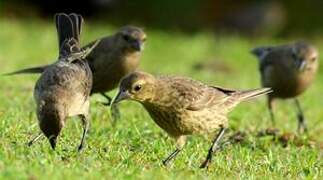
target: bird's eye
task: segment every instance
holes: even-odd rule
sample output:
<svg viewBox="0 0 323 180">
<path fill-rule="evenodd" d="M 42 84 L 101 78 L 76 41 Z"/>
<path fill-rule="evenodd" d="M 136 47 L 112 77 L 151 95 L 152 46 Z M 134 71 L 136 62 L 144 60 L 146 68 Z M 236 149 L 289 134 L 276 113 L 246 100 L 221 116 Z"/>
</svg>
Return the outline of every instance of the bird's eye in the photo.
<svg viewBox="0 0 323 180">
<path fill-rule="evenodd" d="M 123 39 L 126 41 L 130 41 L 130 36 L 128 35 L 123 35 Z"/>
<path fill-rule="evenodd" d="M 148 39 L 146 38 L 144 38 L 143 37 L 142 42 L 144 42 Z"/>
<path fill-rule="evenodd" d="M 141 85 L 135 85 L 134 87 L 134 91 L 139 92 L 137 91 L 141 90 Z"/>
<path fill-rule="evenodd" d="M 314 62 L 316 59 L 316 57 L 314 57 L 310 59 L 312 60 L 310 61 Z"/>
</svg>

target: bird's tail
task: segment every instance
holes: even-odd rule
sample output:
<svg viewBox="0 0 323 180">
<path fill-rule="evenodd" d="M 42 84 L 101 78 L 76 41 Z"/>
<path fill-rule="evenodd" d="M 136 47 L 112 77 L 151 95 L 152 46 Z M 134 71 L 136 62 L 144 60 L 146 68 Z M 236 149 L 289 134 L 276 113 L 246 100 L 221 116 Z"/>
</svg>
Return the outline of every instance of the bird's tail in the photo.
<svg viewBox="0 0 323 180">
<path fill-rule="evenodd" d="M 272 92 L 272 89 L 270 88 L 261 88 L 257 89 L 254 89 L 250 90 L 240 91 L 236 92 L 233 96 L 234 96 L 241 101 L 246 101 L 251 99 L 256 98 L 260 96 L 268 94 Z"/>
<path fill-rule="evenodd" d="M 45 69 L 49 66 L 47 65 L 42 65 L 44 66 L 40 66 L 28 68 L 23 69 L 8 73 L 2 75 L 10 75 L 25 74 L 40 74 L 45 71 Z"/>
<path fill-rule="evenodd" d="M 67 56 L 72 53 L 80 51 L 80 47 L 79 42 L 80 35 L 83 19 L 80 15 L 73 13 L 68 15 L 63 13 L 59 13 L 55 15 L 55 19 L 58 36 L 58 39 L 60 56 Z"/>
</svg>

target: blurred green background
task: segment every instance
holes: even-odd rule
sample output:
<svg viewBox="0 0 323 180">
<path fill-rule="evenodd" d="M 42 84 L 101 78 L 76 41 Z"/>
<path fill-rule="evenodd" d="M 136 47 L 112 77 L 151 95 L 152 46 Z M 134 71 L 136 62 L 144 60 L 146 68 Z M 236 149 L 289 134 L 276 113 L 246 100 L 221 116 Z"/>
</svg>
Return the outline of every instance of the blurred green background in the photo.
<svg viewBox="0 0 323 180">
<path fill-rule="evenodd" d="M 321 12 L 323 5 L 323 1 L 319 0 L 279 0 L 208 0 L 160 0 L 156 1 L 148 0 L 84 0 L 80 1 L 50 0 L 31 0 L 27 1 L 21 0 L 0 0 L 0 15 L 5 17 L 16 18 L 35 18 L 33 17 L 52 19 L 53 14 L 57 12 L 76 12 L 80 13 L 87 18 L 106 24 L 125 24 L 134 23 L 157 28 L 178 30 L 186 32 L 192 32 L 207 28 L 217 31 L 228 31 L 250 35 L 279 35 L 284 36 L 296 33 L 321 33 L 323 28 L 322 21 L 323 15 Z"/>
<path fill-rule="evenodd" d="M 82 130 L 79 122 L 75 117 L 68 121 L 59 139 L 56 151 L 52 151 L 47 141 L 41 140 L 30 148 L 26 146 L 26 142 L 39 132 L 33 97 L 33 88 L 39 75 L 0 76 L 0 179 L 153 179 L 213 179 L 217 178 L 228 179 L 323 179 L 323 94 L 322 62 L 315 82 L 300 98 L 308 122 L 309 134 L 304 136 L 296 136 L 296 114 L 294 105 L 288 101 L 278 101 L 275 105 L 276 125 L 283 134 L 290 134 L 295 138 L 290 140 L 287 147 L 283 146 L 280 140 L 270 137 L 258 138 L 257 132 L 272 126 L 267 109 L 265 97 L 238 106 L 229 116 L 230 129 L 226 137 L 237 131 L 245 133 L 246 137 L 243 141 L 226 147 L 215 155 L 209 170 L 201 171 L 198 167 L 204 159 L 211 140 L 200 136 L 190 138 L 183 151 L 169 168 L 162 167 L 161 160 L 175 148 L 173 142 L 151 119 L 147 113 L 137 102 L 125 102 L 121 104 L 122 119 L 113 128 L 109 109 L 101 104 L 106 99 L 96 94 L 91 99 L 91 129 L 88 135 L 86 147 L 84 153 L 77 153 L 76 149 Z M 257 59 L 250 54 L 250 50 L 257 46 L 270 44 L 274 45 L 286 43 L 301 39 L 307 40 L 318 48 L 320 53 L 323 48 L 322 30 L 323 26 L 322 0 L 295 1 L 287 0 L 278 1 L 214 0 L 128 0 L 57 1 L 41 0 L 21 1 L 15 0 L 0 0 L 0 74 L 40 64 L 52 63 L 58 55 L 56 31 L 53 21 L 54 12 L 77 12 L 82 14 L 86 20 L 80 43 L 85 44 L 100 37 L 113 34 L 121 26 L 131 24 L 144 27 L 148 37 L 140 64 L 140 69 L 155 74 L 167 74 L 188 76 L 212 85 L 241 89 L 255 88 L 260 86 Z M 112 97 L 116 92 L 109 93 Z"/>
</svg>

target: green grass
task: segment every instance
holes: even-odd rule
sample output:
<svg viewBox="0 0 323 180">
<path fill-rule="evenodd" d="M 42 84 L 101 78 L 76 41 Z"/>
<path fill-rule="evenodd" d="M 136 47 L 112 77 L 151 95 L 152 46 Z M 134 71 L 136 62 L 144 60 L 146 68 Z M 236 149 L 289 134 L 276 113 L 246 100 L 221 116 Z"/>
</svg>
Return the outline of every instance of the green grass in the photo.
<svg viewBox="0 0 323 180">
<path fill-rule="evenodd" d="M 57 150 L 52 151 L 48 142 L 44 139 L 30 147 L 26 147 L 26 142 L 39 132 L 32 93 L 34 84 L 38 75 L 8 77 L 0 76 L 0 179 L 47 179 L 59 179 L 63 178 L 74 179 L 84 178 L 129 179 L 205 179 L 217 177 L 237 179 L 323 179 L 323 153 L 319 145 L 323 140 L 323 116 L 322 105 L 323 73 L 320 73 L 314 85 L 300 98 L 308 119 L 309 135 L 300 139 L 305 144 L 314 143 L 313 147 L 291 143 L 285 149 L 278 141 L 274 141 L 270 138 L 258 138 L 254 135 L 260 130 L 271 126 L 264 98 L 239 105 L 230 115 L 230 129 L 244 131 L 249 133 L 245 142 L 227 146 L 215 155 L 209 170 L 200 170 L 198 167 L 205 157 L 211 141 L 204 137 L 196 136 L 190 138 L 183 151 L 170 167 L 166 168 L 161 165 L 161 160 L 167 156 L 174 148 L 172 140 L 160 129 L 153 122 L 140 104 L 132 102 L 121 103 L 122 119 L 113 128 L 109 109 L 98 103 L 105 100 L 97 95 L 92 98 L 91 117 L 91 129 L 88 135 L 86 149 L 81 153 L 76 152 L 82 131 L 80 121 L 75 118 L 69 120 L 59 139 Z M 205 31 L 194 34 L 183 34 L 179 32 L 166 32 L 146 28 L 148 35 L 148 40 L 141 63 L 140 69 L 156 74 L 173 74 L 189 76 L 210 84 L 239 89 L 243 89 L 259 87 L 259 78 L 256 59 L 249 54 L 249 50 L 257 45 L 283 43 L 291 39 L 275 39 L 269 38 L 249 39 L 230 34 L 215 34 Z M 52 23 L 40 21 L 23 21 L 0 19 L 0 73 L 6 72 L 33 65 L 49 63 L 57 56 L 56 32 Z M 284 132 L 296 132 L 296 117 L 293 104 L 288 101 L 276 103 L 275 110 L 278 127 Z M 108 26 L 87 23 L 84 29 L 82 40 L 84 44 L 98 37 L 114 32 L 117 28 Z M 229 72 L 217 68 L 214 72 L 208 71 L 197 71 L 192 68 L 197 62 L 216 61 L 229 67 Z M 315 37 L 311 40 L 323 50 L 323 41 Z"/>
</svg>

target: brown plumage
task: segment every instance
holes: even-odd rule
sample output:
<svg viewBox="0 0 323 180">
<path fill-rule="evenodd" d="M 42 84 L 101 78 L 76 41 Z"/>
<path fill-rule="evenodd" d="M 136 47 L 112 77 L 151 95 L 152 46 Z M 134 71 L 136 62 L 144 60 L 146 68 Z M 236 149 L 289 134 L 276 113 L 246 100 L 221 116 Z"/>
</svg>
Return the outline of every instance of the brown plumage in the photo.
<svg viewBox="0 0 323 180">
<path fill-rule="evenodd" d="M 87 62 L 84 58 L 89 54 L 92 47 L 82 52 L 79 45 L 79 37 L 81 29 L 82 19 L 81 15 L 73 14 L 68 15 L 60 13 L 55 16 L 59 42 L 59 56 L 57 62 L 51 65 L 48 65 L 36 83 L 34 91 L 34 96 L 37 107 L 37 113 L 40 129 L 49 140 L 52 148 L 55 149 L 57 138 L 65 124 L 68 117 L 75 116 L 79 116 L 82 121 L 84 130 L 79 148 L 80 151 L 83 146 L 85 138 L 89 125 L 89 97 L 92 85 L 92 74 Z M 39 136 L 30 142 L 30 145 L 39 138 Z"/>
<path fill-rule="evenodd" d="M 125 26 L 116 33 L 114 35 L 101 38 L 99 43 L 87 57 L 87 59 L 93 74 L 93 86 L 90 94 L 99 93 L 104 96 L 108 100 L 107 105 L 111 104 L 111 98 L 104 93 L 111 91 L 116 88 L 122 77 L 136 70 L 139 64 L 140 57 L 143 49 L 144 43 L 146 40 L 146 35 L 144 31 L 140 28 L 133 26 Z M 41 73 L 49 66 L 47 65 L 19 70 L 8 74 L 9 75 L 29 73 Z M 82 50 L 92 46 L 96 41 L 94 41 L 83 47 Z M 117 107 L 114 107 L 116 111 L 116 116 L 118 116 L 118 111 Z"/>
<path fill-rule="evenodd" d="M 270 111 L 272 121 L 274 122 L 274 115 L 272 109 L 272 104 L 274 99 L 279 98 L 281 99 L 294 98 L 298 112 L 298 132 L 306 131 L 306 126 L 304 116 L 298 100 L 297 101 L 297 96 L 303 93 L 312 83 L 315 77 L 318 67 L 318 53 L 316 49 L 311 45 L 305 42 L 297 42 L 289 44 L 278 46 L 259 47 L 252 50 L 252 53 L 258 57 L 261 76 L 262 85 L 265 87 L 271 87 L 274 92 L 268 95 L 268 107 Z"/>
<path fill-rule="evenodd" d="M 157 125 L 167 132 L 176 141 L 177 149 L 162 163 L 166 164 L 180 152 L 186 141 L 186 136 L 192 134 L 211 133 L 220 128 L 220 132 L 213 143 L 206 160 L 201 167 L 207 167 L 211 160 L 212 154 L 216 149 L 217 144 L 228 125 L 227 113 L 231 111 L 238 103 L 270 92 L 270 88 L 242 91 L 230 90 L 218 87 L 210 86 L 194 80 L 184 77 L 168 76 L 154 77 L 153 75 L 143 72 L 135 72 L 123 78 L 120 84 L 119 92 L 112 103 L 116 103 L 122 100 L 128 99 L 140 102 L 143 105 Z"/>
</svg>

